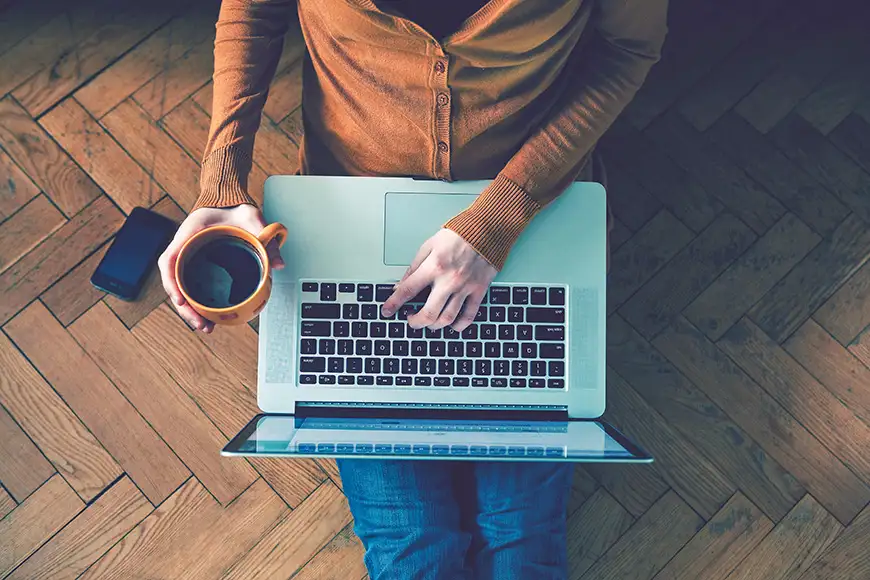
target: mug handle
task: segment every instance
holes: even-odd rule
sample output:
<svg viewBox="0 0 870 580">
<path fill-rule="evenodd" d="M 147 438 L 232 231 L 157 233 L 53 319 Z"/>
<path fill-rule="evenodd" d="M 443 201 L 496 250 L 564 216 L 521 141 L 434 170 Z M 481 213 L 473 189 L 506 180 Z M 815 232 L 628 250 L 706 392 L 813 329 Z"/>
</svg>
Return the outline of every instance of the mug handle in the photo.
<svg viewBox="0 0 870 580">
<path fill-rule="evenodd" d="M 266 226 L 257 237 L 264 247 L 268 245 L 273 239 L 276 240 L 279 248 L 283 245 L 286 240 L 288 235 L 288 231 L 284 225 L 279 223 L 273 223 Z"/>
</svg>

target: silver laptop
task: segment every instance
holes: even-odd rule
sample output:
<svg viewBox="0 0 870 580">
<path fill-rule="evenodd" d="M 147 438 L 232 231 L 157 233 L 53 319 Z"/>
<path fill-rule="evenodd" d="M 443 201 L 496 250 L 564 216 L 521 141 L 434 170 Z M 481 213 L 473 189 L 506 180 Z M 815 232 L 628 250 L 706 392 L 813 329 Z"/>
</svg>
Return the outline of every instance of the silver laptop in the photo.
<svg viewBox="0 0 870 580">
<path fill-rule="evenodd" d="M 605 257 L 606 193 L 599 183 L 576 183 L 537 215 L 512 249 L 508 261 L 493 282 L 473 324 L 464 331 L 412 329 L 405 319 L 425 302 L 426 294 L 417 297 L 388 319 L 379 310 L 423 242 L 452 217 L 471 204 L 489 182 L 443 182 L 405 178 L 273 176 L 264 184 L 265 219 L 286 224 L 290 236 L 281 251 L 288 267 L 275 273 L 271 299 L 260 317 L 258 399 L 263 414 L 256 416 L 223 450 L 224 455 L 241 455 L 603 462 L 650 462 L 653 458 L 599 418 L 605 408 Z"/>
</svg>

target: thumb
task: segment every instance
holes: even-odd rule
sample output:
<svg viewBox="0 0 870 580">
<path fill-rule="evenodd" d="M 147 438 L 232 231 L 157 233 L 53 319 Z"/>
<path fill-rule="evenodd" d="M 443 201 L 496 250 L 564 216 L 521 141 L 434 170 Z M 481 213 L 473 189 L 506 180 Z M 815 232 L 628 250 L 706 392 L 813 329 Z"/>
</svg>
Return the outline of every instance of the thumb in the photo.
<svg viewBox="0 0 870 580">
<path fill-rule="evenodd" d="M 285 267 L 285 262 L 281 256 L 277 241 L 273 240 L 265 246 L 269 259 L 270 264 L 272 269 L 280 270 Z M 249 219 L 245 226 L 247 230 L 258 237 L 267 224 L 259 212 Z"/>
</svg>

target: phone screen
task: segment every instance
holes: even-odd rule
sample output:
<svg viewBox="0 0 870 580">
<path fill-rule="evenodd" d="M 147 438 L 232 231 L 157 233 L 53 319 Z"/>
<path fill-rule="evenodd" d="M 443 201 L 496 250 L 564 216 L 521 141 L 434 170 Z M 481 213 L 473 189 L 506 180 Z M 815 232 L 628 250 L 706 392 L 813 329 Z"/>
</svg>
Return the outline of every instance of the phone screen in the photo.
<svg viewBox="0 0 870 580">
<path fill-rule="evenodd" d="M 137 295 L 150 268 L 154 266 L 158 257 L 168 244 L 176 226 L 173 222 L 160 215 L 140 208 L 135 208 L 117 234 L 112 244 L 92 277 L 92 283 L 100 288 L 125 299 L 132 299 Z"/>
</svg>

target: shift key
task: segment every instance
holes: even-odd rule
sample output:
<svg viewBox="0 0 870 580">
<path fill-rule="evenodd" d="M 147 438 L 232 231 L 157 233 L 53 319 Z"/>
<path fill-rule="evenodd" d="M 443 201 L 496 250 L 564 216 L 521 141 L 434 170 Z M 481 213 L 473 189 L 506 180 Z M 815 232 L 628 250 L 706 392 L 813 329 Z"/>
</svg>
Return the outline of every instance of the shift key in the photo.
<svg viewBox="0 0 870 580">
<path fill-rule="evenodd" d="M 565 308 L 531 307 L 526 308 L 526 322 L 535 323 L 564 323 L 565 319 Z"/>
<path fill-rule="evenodd" d="M 302 357 L 300 360 L 300 372 L 305 373 L 321 373 L 326 371 L 326 359 L 323 357 Z"/>
<path fill-rule="evenodd" d="M 564 341 L 564 326 L 556 326 L 543 325 L 535 327 L 535 341 Z"/>
</svg>

